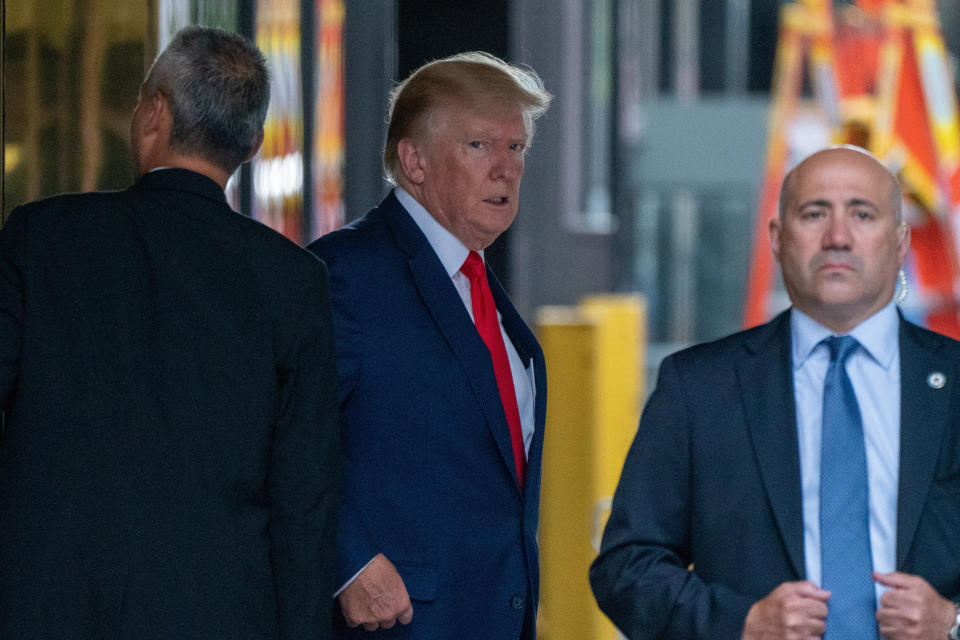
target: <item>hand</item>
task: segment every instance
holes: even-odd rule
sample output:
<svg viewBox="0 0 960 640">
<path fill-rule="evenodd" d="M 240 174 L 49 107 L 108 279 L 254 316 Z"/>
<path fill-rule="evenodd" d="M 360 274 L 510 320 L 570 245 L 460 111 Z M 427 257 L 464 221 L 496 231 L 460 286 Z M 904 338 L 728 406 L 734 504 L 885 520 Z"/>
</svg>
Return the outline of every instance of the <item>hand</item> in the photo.
<svg viewBox="0 0 960 640">
<path fill-rule="evenodd" d="M 380 628 L 388 629 L 394 626 L 396 622 L 406 625 L 413 619 L 413 608 L 403 581 L 392 562 L 382 554 L 377 554 L 373 559 L 339 595 L 338 598 L 346 623 L 351 627 L 363 626 L 366 631 L 374 631 Z"/>
<path fill-rule="evenodd" d="M 956 609 L 952 602 L 942 597 L 922 577 L 898 572 L 879 574 L 875 572 L 872 576 L 876 582 L 890 588 L 881 595 L 881 606 L 877 613 L 880 634 L 888 640 L 939 639 L 946 638 L 949 630 L 956 618 Z"/>
<path fill-rule="evenodd" d="M 746 618 L 741 640 L 796 640 L 819 639 L 824 632 L 826 624 L 827 608 L 826 602 L 830 596 L 830 592 L 822 589 L 807 581 L 783 583 L 751 607 Z"/>
</svg>

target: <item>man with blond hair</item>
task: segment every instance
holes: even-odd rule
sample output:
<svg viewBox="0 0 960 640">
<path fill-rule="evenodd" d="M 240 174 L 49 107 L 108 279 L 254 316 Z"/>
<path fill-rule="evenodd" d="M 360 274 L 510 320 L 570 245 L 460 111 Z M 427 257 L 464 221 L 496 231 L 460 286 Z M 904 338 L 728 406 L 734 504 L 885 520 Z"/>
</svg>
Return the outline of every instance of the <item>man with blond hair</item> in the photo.
<svg viewBox="0 0 960 640">
<path fill-rule="evenodd" d="M 460 638 L 499 640 L 533 639 L 538 595 L 537 523 L 546 395 L 544 359 L 538 344 L 483 260 L 483 251 L 513 222 L 518 210 L 519 187 L 534 120 L 547 109 L 549 98 L 536 74 L 483 53 L 466 53 L 425 64 L 397 87 L 392 96 L 384 166 L 396 189 L 363 218 L 309 246 L 330 268 L 341 398 L 340 415 L 345 459 L 345 496 L 338 542 L 338 638 L 385 637 L 425 640 Z"/>
</svg>

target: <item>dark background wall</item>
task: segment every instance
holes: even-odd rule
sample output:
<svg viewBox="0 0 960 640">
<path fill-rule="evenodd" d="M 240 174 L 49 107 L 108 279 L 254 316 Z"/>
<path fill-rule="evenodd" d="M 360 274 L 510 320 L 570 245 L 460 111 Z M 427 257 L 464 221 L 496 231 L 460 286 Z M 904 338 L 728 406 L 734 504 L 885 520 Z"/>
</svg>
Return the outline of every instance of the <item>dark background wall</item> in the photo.
<svg viewBox="0 0 960 640">
<path fill-rule="evenodd" d="M 383 177 L 381 161 L 382 148 L 386 133 L 387 94 L 394 85 L 426 62 L 464 51 L 482 50 L 502 58 L 508 58 L 510 29 L 508 0 L 383 0 L 351 0 L 346 16 L 345 39 L 348 48 L 346 76 L 346 136 L 347 142 L 345 194 L 347 220 L 355 219 L 377 204 L 390 187 Z M 487 250 L 486 257 L 508 289 L 510 268 L 508 262 L 510 235 L 509 230 Z"/>
</svg>

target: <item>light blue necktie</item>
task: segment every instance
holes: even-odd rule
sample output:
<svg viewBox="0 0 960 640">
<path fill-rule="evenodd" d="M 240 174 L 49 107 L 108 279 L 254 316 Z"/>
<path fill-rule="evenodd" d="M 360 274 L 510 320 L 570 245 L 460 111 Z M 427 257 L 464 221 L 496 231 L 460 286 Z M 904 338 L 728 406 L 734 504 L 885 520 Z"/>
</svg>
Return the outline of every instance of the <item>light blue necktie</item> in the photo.
<svg viewBox="0 0 960 640">
<path fill-rule="evenodd" d="M 834 337 L 825 340 L 830 350 L 830 362 L 824 383 L 821 461 L 820 512 L 822 587 L 831 591 L 824 640 L 860 640 L 877 638 L 875 589 L 872 579 L 872 559 L 870 543 L 867 464 L 862 422 L 854 390 L 845 369 L 846 360 L 860 345 L 850 336 Z"/>
</svg>

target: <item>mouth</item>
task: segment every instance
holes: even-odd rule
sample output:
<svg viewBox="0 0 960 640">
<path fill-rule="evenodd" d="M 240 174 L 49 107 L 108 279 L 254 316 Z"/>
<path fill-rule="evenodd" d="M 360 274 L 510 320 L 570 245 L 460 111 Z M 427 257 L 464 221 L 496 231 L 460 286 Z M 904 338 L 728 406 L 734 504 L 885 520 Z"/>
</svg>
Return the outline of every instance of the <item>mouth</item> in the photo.
<svg viewBox="0 0 960 640">
<path fill-rule="evenodd" d="M 829 263 L 824 263 L 821 267 L 822 270 L 832 271 L 837 270 L 842 270 L 853 271 L 855 270 L 853 266 L 847 263 L 843 262 L 827 262 Z"/>
<path fill-rule="evenodd" d="M 811 267 L 817 271 L 836 274 L 862 271 L 863 265 L 861 258 L 849 252 L 831 251 L 825 251 L 816 255 L 811 262 Z"/>
<path fill-rule="evenodd" d="M 510 199 L 506 197 L 491 197 L 493 198 L 488 198 L 484 200 L 484 202 L 497 206 L 507 205 Z"/>
</svg>

